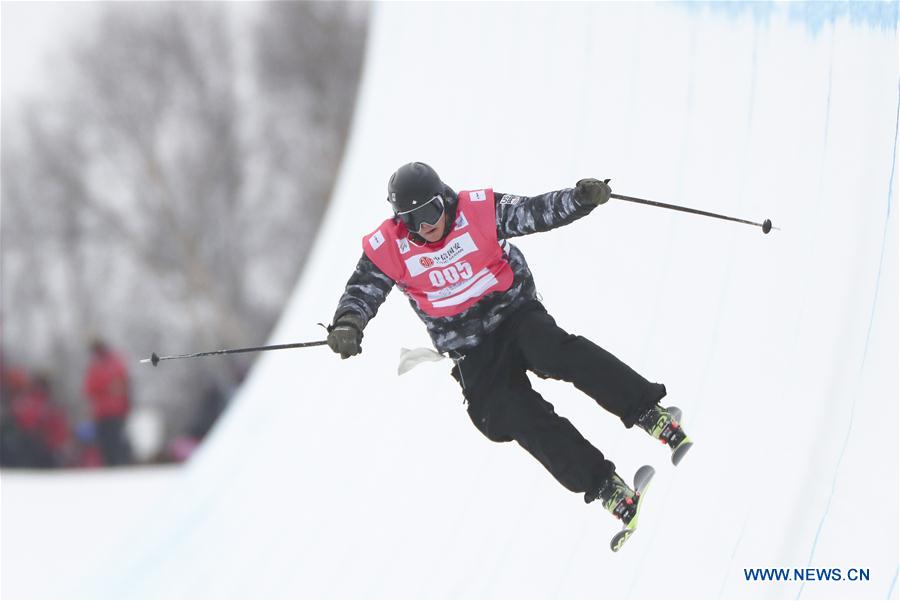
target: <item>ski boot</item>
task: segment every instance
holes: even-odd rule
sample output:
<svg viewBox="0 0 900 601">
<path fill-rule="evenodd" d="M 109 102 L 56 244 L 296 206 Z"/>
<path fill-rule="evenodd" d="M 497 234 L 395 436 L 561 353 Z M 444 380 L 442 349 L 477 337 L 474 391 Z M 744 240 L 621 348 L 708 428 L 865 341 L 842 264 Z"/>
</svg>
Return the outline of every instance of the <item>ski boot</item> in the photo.
<svg viewBox="0 0 900 601">
<path fill-rule="evenodd" d="M 621 530 L 615 534 L 610 543 L 612 551 L 618 551 L 636 530 L 641 506 L 643 499 L 642 495 L 646 490 L 655 472 L 651 466 L 643 466 L 636 473 L 634 479 L 634 489 L 630 488 L 626 482 L 618 475 L 614 473 L 601 484 L 598 490 L 585 494 L 585 501 L 589 503 L 599 499 L 606 510 L 624 523 Z"/>
<path fill-rule="evenodd" d="M 682 412 L 678 407 L 663 408 L 659 405 L 655 405 L 642 414 L 637 420 L 637 424 L 644 430 L 653 437 L 668 445 L 672 451 L 671 458 L 673 464 L 678 465 L 688 450 L 692 447 L 693 443 L 683 430 L 680 424 Z"/>
</svg>

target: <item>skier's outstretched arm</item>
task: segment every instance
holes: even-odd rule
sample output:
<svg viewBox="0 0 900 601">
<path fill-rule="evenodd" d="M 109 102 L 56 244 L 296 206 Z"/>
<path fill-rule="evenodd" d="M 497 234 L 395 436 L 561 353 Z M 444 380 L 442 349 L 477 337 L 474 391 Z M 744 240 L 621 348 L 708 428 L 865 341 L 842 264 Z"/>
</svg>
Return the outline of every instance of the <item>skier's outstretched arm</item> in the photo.
<svg viewBox="0 0 900 601">
<path fill-rule="evenodd" d="M 507 194 L 495 193 L 498 237 L 502 239 L 546 231 L 566 225 L 590 213 L 593 209 L 607 201 L 611 192 L 607 182 L 589 178 L 580 180 L 575 187 L 547 193 L 531 197 L 518 196 Z"/>
<path fill-rule="evenodd" d="M 345 359 L 361 352 L 361 343 L 365 326 L 375 315 L 394 285 L 394 281 L 386 275 L 363 253 L 340 298 L 332 323 L 329 328 L 328 343 L 329 347 Z"/>
</svg>

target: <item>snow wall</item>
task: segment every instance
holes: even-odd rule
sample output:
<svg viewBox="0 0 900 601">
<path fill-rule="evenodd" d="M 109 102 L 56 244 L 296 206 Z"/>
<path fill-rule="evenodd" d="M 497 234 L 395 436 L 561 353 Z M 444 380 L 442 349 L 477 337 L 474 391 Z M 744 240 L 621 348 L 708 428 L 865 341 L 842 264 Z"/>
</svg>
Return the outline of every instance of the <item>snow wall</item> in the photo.
<svg viewBox="0 0 900 601">
<path fill-rule="evenodd" d="M 618 555 L 607 548 L 617 524 L 600 508 L 565 490 L 516 444 L 492 444 L 471 425 L 447 362 L 426 364 L 397 377 L 398 348 L 429 345 L 424 329 L 396 290 L 366 331 L 363 356 L 343 362 L 325 348 L 265 353 L 211 439 L 189 465 L 154 482 L 154 501 L 135 504 L 131 520 L 106 520 L 106 506 L 128 497 L 101 491 L 76 511 L 63 501 L 90 484 L 78 478 L 3 474 L 3 596 L 119 598 L 897 598 L 898 534 L 897 218 L 894 203 L 898 102 L 897 4 L 390 4 L 375 6 L 364 78 L 340 181 L 311 259 L 270 342 L 319 339 L 360 253 L 359 238 L 386 217 L 385 182 L 398 165 L 415 159 L 430 163 L 457 190 L 485 187 L 525 195 L 571 186 L 581 177 L 612 177 L 613 191 L 758 220 L 769 217 L 781 229 L 766 236 L 757 228 L 613 201 L 569 227 L 513 241 L 526 253 L 545 304 L 563 327 L 593 339 L 654 381 L 665 383 L 696 445 L 681 467 L 669 465 L 666 450 L 637 429 L 628 430 L 565 382 L 535 380 L 533 385 L 628 475 L 645 462 L 658 468 L 637 533 Z M 63 569 L 48 562 L 66 529 L 48 532 L 39 545 L 25 535 L 74 516 L 98 534 Z M 745 568 L 809 568 L 866 569 L 867 581 L 747 581 Z M 53 517 L 28 510 L 37 496 L 61 500 Z M 136 475 L 108 474 L 107 489 Z"/>
</svg>

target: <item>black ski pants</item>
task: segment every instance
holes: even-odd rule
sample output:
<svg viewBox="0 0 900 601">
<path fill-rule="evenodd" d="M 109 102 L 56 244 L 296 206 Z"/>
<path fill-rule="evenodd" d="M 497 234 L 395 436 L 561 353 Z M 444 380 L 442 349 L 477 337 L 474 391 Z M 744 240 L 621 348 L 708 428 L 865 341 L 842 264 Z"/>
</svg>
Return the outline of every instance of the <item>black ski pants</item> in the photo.
<svg viewBox="0 0 900 601">
<path fill-rule="evenodd" d="M 532 388 L 526 373 L 527 369 L 541 377 L 567 381 L 592 398 L 602 407 L 620 418 L 629 429 L 642 412 L 658 403 L 667 394 L 664 385 L 649 382 L 620 360 L 584 337 L 569 334 L 558 326 L 539 301 L 531 301 L 516 311 L 478 345 L 457 361 L 452 373 L 460 384 L 468 404 L 468 413 L 476 427 L 489 439 L 496 442 L 515 441 L 537 459 L 563 486 L 574 492 L 596 492 L 601 482 L 615 471 L 615 466 L 567 420 L 556 413 L 553 406 Z"/>
</svg>

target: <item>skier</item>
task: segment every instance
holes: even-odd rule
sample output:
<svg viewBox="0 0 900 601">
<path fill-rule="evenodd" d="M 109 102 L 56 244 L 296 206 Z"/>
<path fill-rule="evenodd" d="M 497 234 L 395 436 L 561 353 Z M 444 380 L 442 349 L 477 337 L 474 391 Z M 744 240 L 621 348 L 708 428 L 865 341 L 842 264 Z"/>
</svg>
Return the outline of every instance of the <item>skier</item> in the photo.
<svg viewBox="0 0 900 601">
<path fill-rule="evenodd" d="M 561 330 L 538 299 L 532 275 L 521 251 L 506 239 L 555 229 L 587 215 L 610 198 L 609 180 L 581 179 L 575 187 L 529 197 L 495 193 L 489 188 L 454 193 L 427 164 L 417 162 L 402 166 L 390 177 L 387 198 L 394 215 L 362 239 L 364 252 L 339 301 L 328 336 L 328 346 L 345 359 L 360 353 L 364 329 L 395 284 L 403 291 L 426 328 L 437 350 L 455 360 L 451 374 L 461 387 L 471 421 L 489 439 L 496 442 L 516 441 L 539 461 L 566 489 L 583 494 L 587 503 L 600 499 L 606 509 L 628 525 L 636 515 L 635 491 L 615 472 L 615 466 L 530 386 L 526 369 L 541 377 L 569 381 L 630 428 L 635 424 L 672 448 L 672 461 L 677 463 L 691 444 L 680 425 L 680 411 L 658 405 L 667 392 L 662 384 L 651 383 L 608 352 L 586 339 Z"/>
</svg>

